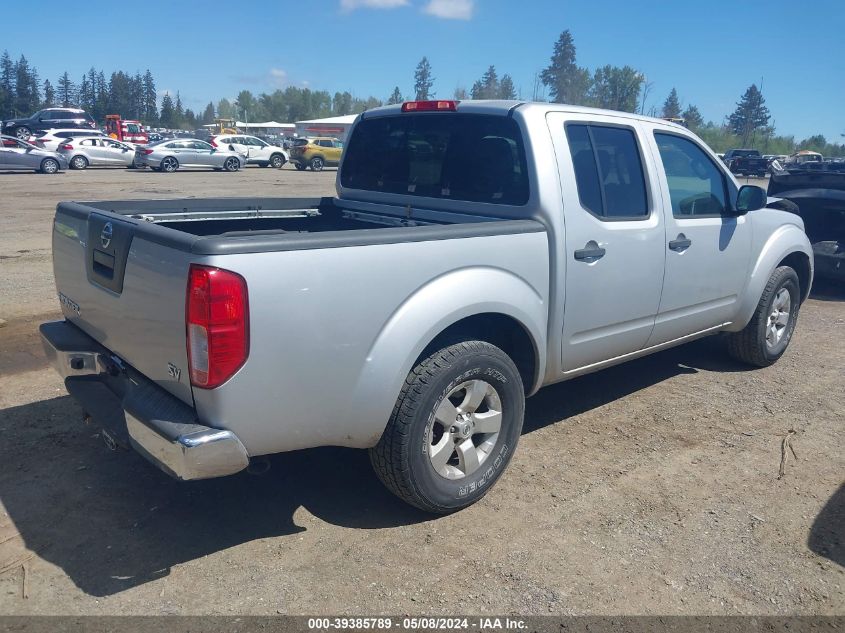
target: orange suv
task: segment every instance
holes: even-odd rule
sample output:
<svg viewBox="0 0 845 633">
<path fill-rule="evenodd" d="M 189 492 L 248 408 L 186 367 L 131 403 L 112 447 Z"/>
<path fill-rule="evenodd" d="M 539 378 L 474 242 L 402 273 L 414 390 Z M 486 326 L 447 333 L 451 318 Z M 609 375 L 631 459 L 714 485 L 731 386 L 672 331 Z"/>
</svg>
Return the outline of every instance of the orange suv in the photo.
<svg viewBox="0 0 845 633">
<path fill-rule="evenodd" d="M 301 139 L 306 142 L 295 143 L 290 150 L 290 159 L 298 170 L 304 170 L 309 167 L 314 171 L 320 171 L 325 167 L 338 167 L 343 149 L 343 142 L 335 138 L 319 137 L 315 138 Z"/>
</svg>

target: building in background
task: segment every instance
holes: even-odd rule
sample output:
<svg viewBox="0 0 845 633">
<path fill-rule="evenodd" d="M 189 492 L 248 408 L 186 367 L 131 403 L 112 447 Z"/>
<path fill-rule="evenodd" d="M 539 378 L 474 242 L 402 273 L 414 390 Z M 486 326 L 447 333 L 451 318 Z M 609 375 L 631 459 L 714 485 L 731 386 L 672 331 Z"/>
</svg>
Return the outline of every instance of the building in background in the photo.
<svg viewBox="0 0 845 633">
<path fill-rule="evenodd" d="M 300 137 L 316 137 L 320 136 L 329 137 L 333 137 L 345 141 L 348 132 L 358 115 L 348 115 L 296 122 L 296 135 Z"/>
</svg>

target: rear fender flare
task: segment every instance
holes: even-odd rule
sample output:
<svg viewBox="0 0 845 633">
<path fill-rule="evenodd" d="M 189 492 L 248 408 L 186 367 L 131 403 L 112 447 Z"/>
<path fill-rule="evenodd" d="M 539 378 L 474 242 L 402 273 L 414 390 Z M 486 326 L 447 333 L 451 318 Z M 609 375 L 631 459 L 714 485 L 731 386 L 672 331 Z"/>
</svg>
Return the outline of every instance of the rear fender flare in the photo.
<svg viewBox="0 0 845 633">
<path fill-rule="evenodd" d="M 345 428 L 355 429 L 351 444 L 362 448 L 374 446 L 380 438 L 405 380 L 422 352 L 436 337 L 450 326 L 467 317 L 480 314 L 493 313 L 510 317 L 520 324 L 532 340 L 537 354 L 536 382 L 545 374 L 546 351 L 545 338 L 548 307 L 543 298 L 528 282 L 508 271 L 495 268 L 472 267 L 450 272 L 431 281 L 408 297 L 388 319 L 370 348 L 356 386 L 349 411 L 356 416 Z M 527 393 L 533 393 L 539 385 L 526 385 Z"/>
</svg>

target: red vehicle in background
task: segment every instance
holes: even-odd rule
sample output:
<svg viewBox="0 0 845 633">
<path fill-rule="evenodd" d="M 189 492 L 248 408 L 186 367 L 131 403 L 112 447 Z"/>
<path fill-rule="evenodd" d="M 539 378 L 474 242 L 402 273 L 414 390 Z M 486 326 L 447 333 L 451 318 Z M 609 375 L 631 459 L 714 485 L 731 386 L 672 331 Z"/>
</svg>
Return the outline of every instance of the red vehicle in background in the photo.
<svg viewBox="0 0 845 633">
<path fill-rule="evenodd" d="M 106 115 L 106 132 L 108 136 L 117 140 L 138 144 L 147 145 L 149 138 L 140 121 L 134 120 L 123 120 L 120 115 L 114 114 Z"/>
</svg>

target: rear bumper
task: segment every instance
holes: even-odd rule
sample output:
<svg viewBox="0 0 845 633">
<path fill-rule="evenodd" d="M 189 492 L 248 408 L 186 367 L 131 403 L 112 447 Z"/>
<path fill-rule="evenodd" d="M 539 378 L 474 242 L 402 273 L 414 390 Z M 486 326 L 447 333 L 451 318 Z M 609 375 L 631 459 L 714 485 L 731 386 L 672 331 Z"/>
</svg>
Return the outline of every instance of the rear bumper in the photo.
<svg viewBox="0 0 845 633">
<path fill-rule="evenodd" d="M 130 367 L 78 328 L 65 320 L 41 324 L 40 332 L 45 353 L 64 381 L 69 393 L 106 428 L 127 439 L 138 452 L 168 474 L 180 480 L 205 479 L 233 474 L 244 469 L 249 464 L 249 456 L 241 441 L 231 431 L 212 428 L 199 424 L 193 409 Z"/>
</svg>

